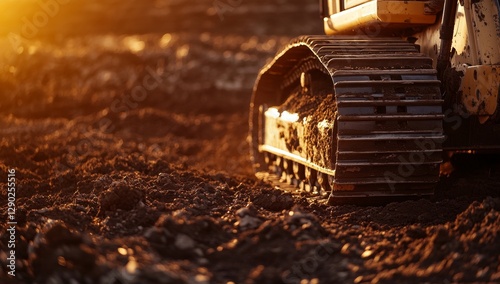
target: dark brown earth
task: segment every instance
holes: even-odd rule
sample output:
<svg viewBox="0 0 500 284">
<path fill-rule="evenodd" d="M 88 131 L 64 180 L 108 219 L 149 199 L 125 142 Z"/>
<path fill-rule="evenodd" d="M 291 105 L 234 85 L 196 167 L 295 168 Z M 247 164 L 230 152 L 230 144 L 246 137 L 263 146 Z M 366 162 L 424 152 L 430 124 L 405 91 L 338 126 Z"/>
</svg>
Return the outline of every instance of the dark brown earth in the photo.
<svg viewBox="0 0 500 284">
<path fill-rule="evenodd" d="M 453 157 L 457 169 L 448 177 L 443 177 L 432 200 L 403 201 L 376 207 L 351 205 L 331 206 L 308 202 L 305 196 L 281 192 L 253 177 L 246 140 L 248 108 L 252 85 L 259 68 L 280 46 L 300 33 L 320 33 L 314 2 L 306 5 L 298 1 L 221 1 L 187 4 L 183 1 L 105 1 L 95 2 L 75 0 L 65 6 L 31 40 L 19 32 L 14 12 L 1 24 L 0 83 L 0 160 L 1 182 L 0 283 L 186 283 L 262 283 L 431 282 L 500 282 L 500 168 L 496 157 Z M 16 169 L 16 277 L 8 277 L 7 259 L 9 235 L 7 231 L 7 171 Z M 22 42 L 13 45 L 11 31 L 17 33 Z M 221 3 L 231 6 L 219 17 Z M 25 11 L 16 5 L 9 11 Z M 41 8 L 31 3 L 34 13 Z M 0 5 L 12 5 L 13 1 L 5 1 Z"/>
</svg>

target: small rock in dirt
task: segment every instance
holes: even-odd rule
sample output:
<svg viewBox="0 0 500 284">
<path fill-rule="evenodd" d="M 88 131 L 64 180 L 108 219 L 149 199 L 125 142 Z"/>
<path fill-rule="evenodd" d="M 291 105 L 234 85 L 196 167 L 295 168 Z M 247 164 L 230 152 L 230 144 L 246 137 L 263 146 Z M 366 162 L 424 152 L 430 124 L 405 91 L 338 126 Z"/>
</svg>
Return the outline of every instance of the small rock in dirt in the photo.
<svg viewBox="0 0 500 284">
<path fill-rule="evenodd" d="M 175 241 L 175 244 L 179 249 L 184 250 L 190 249 L 194 248 L 195 244 L 195 241 L 191 238 L 189 236 L 182 234 L 178 234 Z"/>
<path fill-rule="evenodd" d="M 243 231 L 249 229 L 254 229 L 258 227 L 259 227 L 262 222 L 258 217 L 258 213 L 252 203 L 251 203 L 246 206 L 246 207 L 241 208 L 235 212 L 238 217 L 238 221 L 234 223 L 239 229 Z"/>
<path fill-rule="evenodd" d="M 351 248 L 349 243 L 347 243 L 343 245 L 341 249 L 341 253 L 345 255 L 348 255 L 350 252 Z"/>
<path fill-rule="evenodd" d="M 164 256 L 182 259 L 193 257 L 202 257 L 210 249 L 214 249 L 226 242 L 230 239 L 221 226 L 212 219 L 208 217 L 192 216 L 186 216 L 179 211 L 178 214 L 171 215 L 167 214 L 162 215 L 156 222 L 155 226 L 147 230 L 144 234 L 145 237 L 158 252 Z"/>
<path fill-rule="evenodd" d="M 159 173 L 156 182 L 157 180 L 157 184 L 162 186 L 167 185 L 171 183 L 170 175 L 166 173 Z"/>
<path fill-rule="evenodd" d="M 373 255 L 374 251 L 372 250 L 366 250 L 362 253 L 361 257 L 364 258 L 368 258 Z"/>
<path fill-rule="evenodd" d="M 259 225 L 263 222 L 258 218 L 254 217 L 247 215 L 238 219 L 240 220 L 236 222 L 235 225 L 236 226 L 241 230 L 253 229 L 259 227 Z"/>
<path fill-rule="evenodd" d="M 250 203 L 245 207 L 243 207 L 237 210 L 236 213 L 239 217 L 243 217 L 248 215 L 254 217 L 256 217 L 258 213 L 256 209 L 252 203 Z"/>
</svg>

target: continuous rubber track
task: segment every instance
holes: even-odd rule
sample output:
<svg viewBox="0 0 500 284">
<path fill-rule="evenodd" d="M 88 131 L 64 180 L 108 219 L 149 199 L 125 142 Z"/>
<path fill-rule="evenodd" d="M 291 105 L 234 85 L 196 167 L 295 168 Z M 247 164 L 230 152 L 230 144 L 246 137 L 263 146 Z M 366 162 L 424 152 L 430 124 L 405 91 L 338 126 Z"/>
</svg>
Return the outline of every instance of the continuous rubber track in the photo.
<svg viewBox="0 0 500 284">
<path fill-rule="evenodd" d="M 432 60 L 419 53 L 418 47 L 399 38 L 376 38 L 308 36 L 297 38 L 281 51 L 261 72 L 254 88 L 250 114 L 250 131 L 255 168 L 259 172 L 271 170 L 279 176 L 274 178 L 309 191 L 330 192 L 330 201 L 398 196 L 405 197 L 431 195 L 439 178 L 439 166 L 442 161 L 443 120 L 440 84 L 432 67 Z M 276 106 L 282 103 L 290 86 L 300 86 L 300 73 L 318 70 L 331 77 L 337 112 L 334 121 L 334 142 L 331 149 L 334 159 L 326 166 L 315 163 L 307 153 L 300 155 L 270 144 L 265 139 L 265 131 L 276 131 L 276 129 L 263 129 L 263 106 Z M 306 141 L 313 144 L 319 141 Z"/>
</svg>

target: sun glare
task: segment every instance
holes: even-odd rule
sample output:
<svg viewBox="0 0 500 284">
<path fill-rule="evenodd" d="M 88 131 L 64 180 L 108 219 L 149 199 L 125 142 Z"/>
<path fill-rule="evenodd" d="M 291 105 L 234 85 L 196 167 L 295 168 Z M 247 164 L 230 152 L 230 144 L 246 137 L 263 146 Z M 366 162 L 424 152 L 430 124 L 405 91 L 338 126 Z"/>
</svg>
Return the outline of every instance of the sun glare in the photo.
<svg viewBox="0 0 500 284">
<path fill-rule="evenodd" d="M 19 34 L 25 38 L 32 38 L 39 36 L 39 32 L 46 29 L 54 20 L 53 19 L 59 16 L 61 10 L 71 2 L 70 0 L 47 0 L 43 1 L 29 0 L 0 0 L 0 35 L 5 35 L 14 33 Z"/>
</svg>

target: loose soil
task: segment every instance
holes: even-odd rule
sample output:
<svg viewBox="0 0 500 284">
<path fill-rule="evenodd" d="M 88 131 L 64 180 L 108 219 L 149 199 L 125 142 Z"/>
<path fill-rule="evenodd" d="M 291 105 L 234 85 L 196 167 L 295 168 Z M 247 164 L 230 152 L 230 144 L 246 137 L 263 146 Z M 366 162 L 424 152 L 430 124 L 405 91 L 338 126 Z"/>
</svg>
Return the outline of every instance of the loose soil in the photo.
<svg viewBox="0 0 500 284">
<path fill-rule="evenodd" d="M 8 220 L 6 183 L 8 169 L 16 169 L 16 277 L 7 276 L 8 235 L 6 222 L 0 222 L 0 283 L 287 283 L 406 282 L 500 282 L 500 169 L 497 157 L 467 156 L 453 160 L 456 169 L 449 177 L 442 177 L 434 199 L 395 202 L 378 207 L 349 205 L 331 206 L 309 201 L 303 196 L 280 191 L 254 177 L 248 156 L 247 134 L 248 108 L 252 86 L 259 69 L 280 46 L 300 33 L 321 33 L 314 2 L 306 5 L 299 1 L 226 1 L 210 1 L 189 5 L 181 1 L 107 1 L 93 2 L 76 0 L 64 7 L 36 37 L 13 43 L 9 26 L 2 24 L 0 44 L 0 141 L 1 220 Z M 236 5 L 220 14 L 220 3 Z"/>
</svg>

